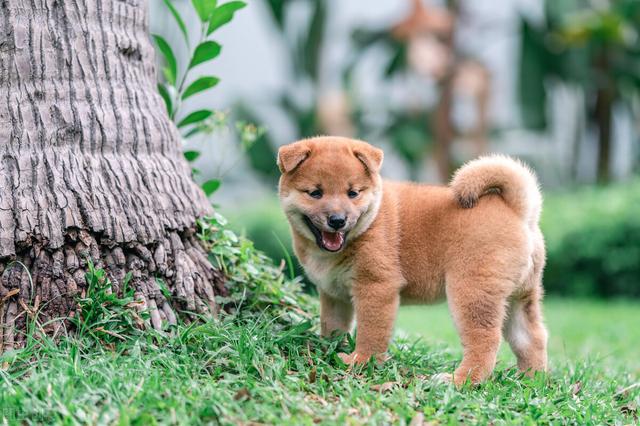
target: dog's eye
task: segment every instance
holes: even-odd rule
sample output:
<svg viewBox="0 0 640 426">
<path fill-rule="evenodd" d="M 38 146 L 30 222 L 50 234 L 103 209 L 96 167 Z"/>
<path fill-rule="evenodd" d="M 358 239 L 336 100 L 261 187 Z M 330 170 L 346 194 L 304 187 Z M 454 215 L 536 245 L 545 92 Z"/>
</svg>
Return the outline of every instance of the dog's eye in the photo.
<svg viewBox="0 0 640 426">
<path fill-rule="evenodd" d="M 359 192 L 354 190 L 349 190 L 347 193 L 348 197 L 352 199 L 357 197 L 359 194 Z"/>
<path fill-rule="evenodd" d="M 321 190 L 319 189 L 314 190 L 309 192 L 308 193 L 311 197 L 316 199 L 320 199 L 322 196 L 323 195 Z"/>
</svg>

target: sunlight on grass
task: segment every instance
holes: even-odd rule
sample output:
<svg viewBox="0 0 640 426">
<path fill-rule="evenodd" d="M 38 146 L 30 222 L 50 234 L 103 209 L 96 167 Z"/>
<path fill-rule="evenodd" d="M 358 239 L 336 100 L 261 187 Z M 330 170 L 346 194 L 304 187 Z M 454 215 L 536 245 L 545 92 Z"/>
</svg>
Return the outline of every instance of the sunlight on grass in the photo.
<svg viewBox="0 0 640 426">
<path fill-rule="evenodd" d="M 624 366 L 640 377 L 640 358 L 638 354 L 640 343 L 640 304 L 626 301 L 599 301 L 553 298 L 548 298 L 544 303 L 545 319 L 549 332 L 549 349 L 550 363 L 570 361 L 580 358 L 599 360 L 606 365 Z M 461 353 L 460 343 L 446 304 L 431 306 L 409 306 L 401 308 L 396 328 L 400 334 L 416 334 L 422 336 L 427 343 L 447 347 Z M 499 359 L 507 364 L 516 362 L 507 345 L 502 343 Z"/>
<path fill-rule="evenodd" d="M 73 322 L 79 332 L 54 341 L 36 319 L 29 324 L 25 347 L 0 354 L 0 424 L 224 424 L 232 425 L 256 422 L 263 424 L 407 424 L 418 418 L 445 424 L 473 423 L 544 424 L 559 422 L 573 424 L 629 424 L 636 420 L 639 399 L 637 348 L 640 344 L 640 332 L 637 328 L 639 304 L 549 299 L 544 306 L 550 331 L 551 372 L 530 378 L 519 375 L 507 347 L 502 347 L 501 361 L 492 377 L 480 386 L 460 389 L 430 379 L 434 373 L 452 372 L 460 361 L 459 342 L 445 305 L 402 308 L 388 362 L 349 368 L 339 361 L 338 353 L 354 351 L 354 341 L 337 336 L 330 340 L 319 336 L 318 300 L 302 292 L 298 279 L 291 281 L 248 241 L 225 230 L 223 218 L 218 217 L 201 224 L 201 237 L 210 244 L 211 253 L 238 290 L 225 299 L 238 309 L 215 320 L 182 322 L 159 333 L 141 325 L 136 311 L 128 308 L 132 296 L 126 291 L 120 295 L 107 291 L 110 285 L 104 271 L 92 271 L 87 277 L 92 284 L 86 297 L 78 300 L 83 312 Z"/>
<path fill-rule="evenodd" d="M 459 361 L 457 339 L 444 306 L 402 309 L 399 327 L 429 336 L 417 340 L 415 334 L 394 339 L 390 360 L 380 366 L 373 364 L 351 370 L 339 362 L 337 352 L 353 350 L 353 343 L 319 338 L 317 315 L 308 320 L 284 319 L 275 306 L 257 314 L 248 312 L 214 321 L 175 326 L 169 335 L 150 334 L 106 346 L 89 334 L 56 342 L 34 330 L 27 348 L 0 355 L 0 361 L 6 365 L 0 372 L 0 422 L 32 424 L 246 424 L 251 421 L 266 424 L 407 424 L 419 416 L 445 424 L 473 423 L 544 424 L 557 422 L 573 424 L 632 424 L 640 395 L 637 376 L 630 375 L 624 364 L 634 356 L 638 334 L 632 330 L 631 317 L 637 310 L 637 304 L 605 305 L 597 303 L 554 300 L 546 303 L 552 336 L 552 358 L 566 357 L 565 362 L 557 363 L 549 374 L 526 379 L 503 363 L 484 385 L 460 390 L 429 380 L 433 373 L 453 370 Z M 601 359 L 572 357 L 597 340 L 617 350 L 617 357 Z M 612 331 L 622 322 L 629 330 Z M 315 310 L 315 300 L 305 307 Z M 629 336 L 623 347 L 621 336 Z"/>
</svg>

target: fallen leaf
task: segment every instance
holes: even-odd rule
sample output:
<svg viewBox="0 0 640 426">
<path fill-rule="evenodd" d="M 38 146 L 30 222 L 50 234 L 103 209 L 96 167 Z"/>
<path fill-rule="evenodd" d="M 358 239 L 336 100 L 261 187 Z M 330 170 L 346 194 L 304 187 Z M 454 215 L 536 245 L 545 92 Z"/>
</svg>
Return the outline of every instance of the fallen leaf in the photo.
<svg viewBox="0 0 640 426">
<path fill-rule="evenodd" d="M 13 296 L 19 293 L 21 291 L 18 289 L 12 289 L 0 300 L 3 302 L 4 302 Z"/>
<path fill-rule="evenodd" d="M 614 395 L 615 399 L 620 399 L 628 397 L 630 391 L 638 387 L 640 387 L 640 382 L 638 382 L 617 391 Z"/>
<path fill-rule="evenodd" d="M 314 394 L 310 394 L 306 396 L 305 399 L 312 401 L 317 402 L 323 406 L 325 407 L 329 405 L 329 403 L 323 398 L 318 395 Z"/>
<path fill-rule="evenodd" d="M 316 382 L 317 376 L 317 370 L 315 367 L 310 371 L 309 375 L 308 380 L 310 384 L 312 384 Z"/>
<path fill-rule="evenodd" d="M 638 408 L 637 404 L 631 402 L 627 404 L 620 407 L 620 410 L 623 414 L 634 417 L 634 419 L 637 419 L 638 415 Z"/>
<path fill-rule="evenodd" d="M 422 426 L 424 423 L 424 415 L 422 412 L 418 412 L 412 419 L 410 423 L 409 422 L 409 426 Z"/>
<path fill-rule="evenodd" d="M 250 399 L 251 396 L 249 390 L 246 388 L 241 388 L 234 396 L 234 400 L 237 401 L 242 401 Z"/>
<path fill-rule="evenodd" d="M 580 391 L 582 388 L 582 383 L 579 381 L 572 385 L 572 389 L 571 392 L 573 396 L 577 395 Z"/>
<path fill-rule="evenodd" d="M 397 385 L 398 385 L 398 382 L 386 382 L 382 384 L 372 385 L 370 388 L 371 390 L 383 393 L 387 392 L 391 390 Z"/>
</svg>

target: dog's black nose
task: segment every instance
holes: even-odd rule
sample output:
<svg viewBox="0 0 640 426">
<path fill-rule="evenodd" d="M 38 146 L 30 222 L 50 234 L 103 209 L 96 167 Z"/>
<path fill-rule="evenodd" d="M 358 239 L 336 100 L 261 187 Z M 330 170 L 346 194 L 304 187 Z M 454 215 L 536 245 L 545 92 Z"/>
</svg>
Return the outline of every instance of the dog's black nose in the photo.
<svg viewBox="0 0 640 426">
<path fill-rule="evenodd" d="M 336 215 L 330 215 L 328 219 L 328 225 L 332 228 L 336 230 L 338 230 L 344 227 L 346 223 L 346 219 L 344 216 Z"/>
</svg>

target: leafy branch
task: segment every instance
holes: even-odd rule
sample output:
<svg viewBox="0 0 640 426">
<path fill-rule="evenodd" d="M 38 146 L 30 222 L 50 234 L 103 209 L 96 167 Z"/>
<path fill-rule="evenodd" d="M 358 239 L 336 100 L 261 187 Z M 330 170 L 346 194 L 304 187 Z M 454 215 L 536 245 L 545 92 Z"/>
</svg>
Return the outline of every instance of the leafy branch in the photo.
<svg viewBox="0 0 640 426">
<path fill-rule="evenodd" d="M 220 121 L 227 116 L 210 109 L 200 109 L 192 111 L 183 111 L 183 102 L 191 97 L 208 91 L 215 87 L 220 81 L 218 77 L 211 75 L 201 76 L 195 79 L 191 79 L 192 71 L 200 65 L 207 63 L 217 58 L 221 54 L 222 46 L 211 38 L 218 29 L 232 21 L 236 12 L 247 5 L 244 1 L 233 1 L 218 5 L 216 0 L 191 0 L 191 4 L 198 16 L 200 25 L 197 43 L 191 43 L 188 29 L 182 16 L 170 0 L 163 0 L 181 32 L 186 47 L 190 53 L 188 62 L 184 70 L 180 70 L 173 47 L 160 35 L 154 33 L 153 38 L 164 61 L 162 72 L 165 81 L 158 84 L 158 90 L 164 101 L 169 116 L 181 132 L 183 138 L 188 139 L 199 133 L 210 133 L 220 126 Z M 206 194 L 210 195 L 218 189 L 220 182 L 217 178 L 204 183 L 202 187 Z M 201 155 L 198 151 L 184 151 L 185 158 L 191 163 Z M 251 133 L 253 129 L 240 129 L 241 138 L 245 132 Z M 242 141 L 243 150 L 246 144 Z"/>
</svg>

